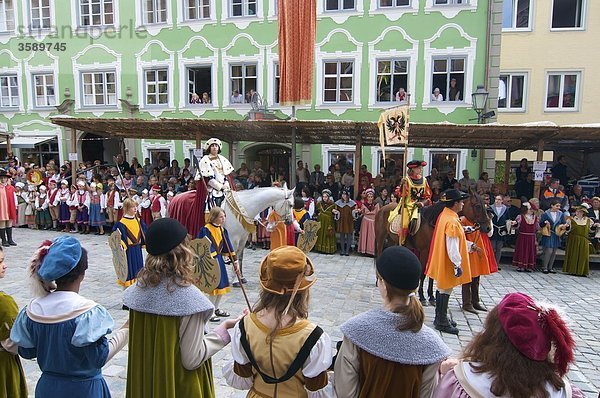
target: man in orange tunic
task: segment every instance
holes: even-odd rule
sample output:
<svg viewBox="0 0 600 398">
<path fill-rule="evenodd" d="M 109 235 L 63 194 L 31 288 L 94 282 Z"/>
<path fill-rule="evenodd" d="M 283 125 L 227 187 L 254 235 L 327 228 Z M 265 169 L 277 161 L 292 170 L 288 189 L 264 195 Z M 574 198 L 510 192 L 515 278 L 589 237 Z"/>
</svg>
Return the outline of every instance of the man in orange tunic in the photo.
<svg viewBox="0 0 600 398">
<path fill-rule="evenodd" d="M 486 312 L 486 308 L 481 305 L 479 293 L 480 279 L 480 275 L 491 275 L 491 269 L 490 264 L 484 244 L 482 233 L 480 230 L 475 230 L 475 224 L 470 220 L 465 217 L 461 217 L 461 222 L 464 227 L 471 228 L 474 232 L 466 235 L 467 240 L 472 243 L 471 249 L 469 253 L 469 262 L 472 281 L 462 285 L 462 306 L 463 310 L 471 313 L 478 314 L 477 310 Z"/>
<path fill-rule="evenodd" d="M 458 335 L 458 329 L 449 321 L 447 313 L 450 295 L 454 287 L 471 282 L 468 245 L 464 230 L 459 218 L 458 213 L 462 211 L 467 194 L 455 189 L 450 189 L 441 194 L 440 203 L 435 205 L 442 207 L 436 222 L 425 275 L 435 280 L 437 285 L 436 298 L 436 313 L 433 326 L 439 331 Z"/>
</svg>

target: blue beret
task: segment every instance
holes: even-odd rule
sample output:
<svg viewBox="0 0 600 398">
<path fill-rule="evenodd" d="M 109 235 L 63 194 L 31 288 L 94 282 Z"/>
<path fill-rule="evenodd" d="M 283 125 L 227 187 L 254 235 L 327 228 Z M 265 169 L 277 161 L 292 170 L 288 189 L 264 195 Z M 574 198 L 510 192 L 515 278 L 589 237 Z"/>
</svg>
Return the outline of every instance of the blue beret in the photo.
<svg viewBox="0 0 600 398">
<path fill-rule="evenodd" d="M 52 243 L 46 255 L 43 259 L 39 269 L 38 274 L 42 280 L 49 281 L 53 281 L 68 274 L 78 263 L 81 257 L 82 249 L 80 242 L 76 239 L 70 236 L 62 236 L 55 239 Z"/>
</svg>

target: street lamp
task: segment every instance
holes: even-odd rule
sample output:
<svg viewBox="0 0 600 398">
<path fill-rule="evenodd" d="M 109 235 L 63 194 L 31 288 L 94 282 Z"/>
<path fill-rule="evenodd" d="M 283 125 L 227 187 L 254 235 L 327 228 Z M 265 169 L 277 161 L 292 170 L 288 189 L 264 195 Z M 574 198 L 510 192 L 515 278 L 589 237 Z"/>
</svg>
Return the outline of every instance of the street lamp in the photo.
<svg viewBox="0 0 600 398">
<path fill-rule="evenodd" d="M 472 106 L 478 116 L 478 124 L 481 124 L 484 118 L 482 114 L 485 109 L 487 101 L 489 94 L 485 89 L 483 85 L 478 85 L 476 92 L 472 93 Z"/>
</svg>

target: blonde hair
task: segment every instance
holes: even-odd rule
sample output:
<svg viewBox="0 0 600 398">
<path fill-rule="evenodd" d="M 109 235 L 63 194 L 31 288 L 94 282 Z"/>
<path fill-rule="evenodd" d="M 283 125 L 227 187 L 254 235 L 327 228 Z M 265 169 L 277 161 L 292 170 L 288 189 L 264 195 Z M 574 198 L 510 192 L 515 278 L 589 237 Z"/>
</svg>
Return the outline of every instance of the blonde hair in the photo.
<svg viewBox="0 0 600 398">
<path fill-rule="evenodd" d="M 129 198 L 128 198 L 124 200 L 123 205 L 123 211 L 126 212 L 131 209 L 137 209 L 137 204 L 133 199 Z"/>
<path fill-rule="evenodd" d="M 148 286 L 156 286 L 164 279 L 169 279 L 167 289 L 172 290 L 173 284 L 182 287 L 191 285 L 194 281 L 193 272 L 194 274 L 195 255 L 189 247 L 189 237 L 186 237 L 183 242 L 170 251 L 160 255 L 154 255 L 148 254 L 144 266 L 139 272 L 137 276 L 138 284 L 143 287 Z"/>
<path fill-rule="evenodd" d="M 408 297 L 409 301 L 408 305 L 399 305 L 392 309 L 392 312 L 399 314 L 404 315 L 405 319 L 397 325 L 397 331 L 410 331 L 415 333 L 420 331 L 424 322 L 425 314 L 422 306 L 415 294 L 413 290 L 400 289 L 393 286 L 382 278 L 378 271 L 377 273 L 380 283 L 385 283 L 387 300 L 391 302 L 396 298 L 404 297 Z"/>
<path fill-rule="evenodd" d="M 220 207 L 216 206 L 212 208 L 211 209 L 208 215 L 207 220 L 210 223 L 214 223 L 215 220 L 219 217 L 221 213 L 224 214 L 225 214 L 224 210 Z"/>
</svg>

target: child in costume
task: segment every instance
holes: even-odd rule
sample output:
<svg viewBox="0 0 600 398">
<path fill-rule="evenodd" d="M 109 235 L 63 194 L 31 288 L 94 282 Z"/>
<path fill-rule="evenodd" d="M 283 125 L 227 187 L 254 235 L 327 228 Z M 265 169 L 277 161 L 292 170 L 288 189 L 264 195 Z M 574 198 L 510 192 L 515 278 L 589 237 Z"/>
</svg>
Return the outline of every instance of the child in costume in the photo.
<svg viewBox="0 0 600 398">
<path fill-rule="evenodd" d="M 100 183 L 91 182 L 90 187 L 90 213 L 89 222 L 90 226 L 98 228 L 97 235 L 105 235 L 104 226 L 106 223 L 106 219 L 104 213 L 106 206 L 106 197 L 103 193 L 103 185 Z"/>
<path fill-rule="evenodd" d="M 216 289 L 210 294 L 209 299 L 213 304 L 215 308 L 214 314 L 210 319 L 211 322 L 219 322 L 221 317 L 229 317 L 230 314 L 220 309 L 219 305 L 224 294 L 228 293 L 231 289 L 226 266 L 224 256 L 228 257 L 233 264 L 234 268 L 238 268 L 238 261 L 229 237 L 228 231 L 223 226 L 225 219 L 225 213 L 222 208 L 215 206 L 209 212 L 207 218 L 207 223 L 200 230 L 198 236 L 199 240 L 205 238 L 210 240 L 211 244 L 211 255 L 218 261 L 220 268 L 220 282 Z"/>
<path fill-rule="evenodd" d="M 77 189 L 76 195 L 77 223 L 80 233 L 85 234 L 89 234 L 90 227 L 89 224 L 89 218 L 90 196 L 89 192 L 86 188 L 86 183 L 81 180 L 77 182 L 78 191 Z"/>
<path fill-rule="evenodd" d="M 329 254 L 335 253 L 337 249 L 336 247 L 335 230 L 333 211 L 335 208 L 335 204 L 332 199 L 332 192 L 328 189 L 324 189 L 321 194 L 321 201 L 319 201 L 316 207 L 317 218 L 321 225 L 320 230 L 319 228 L 317 241 L 315 246 L 316 250 L 322 253 Z"/>
<path fill-rule="evenodd" d="M 293 213 L 294 219 L 294 227 L 296 231 L 295 234 L 295 244 L 297 244 L 299 235 L 304 232 L 304 223 L 311 219 L 309 212 L 305 208 L 305 202 L 300 198 L 295 198 L 294 203 Z"/>
<path fill-rule="evenodd" d="M 341 194 L 341 198 L 335 202 L 334 217 L 337 223 L 336 230 L 340 235 L 340 256 L 349 256 L 349 252 L 352 246 L 355 214 L 356 212 L 356 202 L 351 199 L 350 192 L 344 189 Z"/>
<path fill-rule="evenodd" d="M 268 222 L 267 218 L 269 214 L 269 207 L 259 213 L 255 218 L 255 223 L 257 227 L 257 244 L 261 244 L 262 249 L 269 249 L 270 235 L 266 228 Z"/>
<path fill-rule="evenodd" d="M 70 212 L 69 223 L 72 225 L 75 232 L 82 232 L 82 229 L 79 228 L 79 224 L 77 222 L 78 204 L 79 204 L 77 196 L 77 186 L 73 185 L 70 188 L 68 204 L 69 204 L 69 214 Z"/>
<path fill-rule="evenodd" d="M 127 198 L 123 203 L 124 216 L 113 226 L 113 231 L 118 230 L 121 234 L 121 245 L 126 252 L 128 268 L 128 274 L 126 282 L 117 281 L 118 284 L 124 287 L 128 287 L 134 284 L 138 273 L 144 265 L 143 261 L 142 248 L 145 244 L 146 225 L 136 217 L 137 209 L 137 205 L 134 200 Z"/>
<path fill-rule="evenodd" d="M 531 272 L 536 269 L 537 250 L 536 233 L 539 227 L 537 218 L 534 214 L 531 206 L 528 202 L 524 202 L 521 208 L 521 212 L 512 223 L 517 226 L 518 234 L 512 261 L 512 265 L 516 267 L 518 272 Z"/>
<path fill-rule="evenodd" d="M 154 220 L 166 217 L 167 210 L 166 206 L 166 202 L 165 198 L 160 194 L 161 190 L 158 185 L 154 185 L 151 189 L 153 194 L 151 197 L 151 208 L 153 219 Z"/>
<path fill-rule="evenodd" d="M 50 213 L 52 221 L 52 228 L 57 231 L 60 229 L 59 224 L 59 207 L 57 202 L 57 198 L 59 191 L 56 184 L 56 180 L 51 178 L 48 182 L 48 206 Z"/>
<path fill-rule="evenodd" d="M 63 232 L 70 232 L 70 208 L 69 210 L 70 192 L 68 183 L 65 179 L 60 182 L 61 187 L 56 197 L 54 204 L 59 207 L 59 218 L 60 224 L 64 227 Z"/>
<path fill-rule="evenodd" d="M 16 226 L 19 227 L 26 225 L 25 216 L 26 209 L 27 205 L 25 198 L 27 193 L 22 190 L 25 188 L 25 184 L 21 182 L 16 182 L 14 187 L 17 201 L 17 213 Z"/>
<path fill-rule="evenodd" d="M 555 259 L 557 250 L 561 243 L 561 238 L 557 233 L 557 227 L 564 225 L 566 222 L 565 214 L 560 210 L 562 203 L 560 199 L 553 198 L 549 202 L 550 208 L 543 213 L 539 220 L 539 226 L 543 228 L 546 227 L 550 229 L 550 236 L 542 236 L 540 244 L 543 248 L 542 257 L 542 269 L 551 273 L 557 273 L 553 269 Z"/>
<path fill-rule="evenodd" d="M 244 316 L 234 328 L 232 339 L 232 360 L 225 364 L 222 372 L 227 383 L 236 389 L 249 390 L 248 397 L 272 397 L 285 398 L 308 397 L 331 398 L 335 396 L 332 383 L 329 379 L 327 371 L 332 359 L 331 338 L 319 327 L 308 320 L 309 289 L 316 280 L 306 279 L 315 273 L 311 260 L 296 246 L 282 246 L 272 251 L 260 264 L 259 279 L 261 290 L 258 301 L 254 306 L 251 314 Z"/>
<path fill-rule="evenodd" d="M 106 194 L 106 204 L 108 223 L 111 228 L 115 223 L 119 221 L 117 217 L 117 210 L 120 206 L 120 195 L 118 191 L 114 182 L 109 182 L 108 187 L 108 191 Z"/>
<path fill-rule="evenodd" d="M 35 206 L 36 192 L 36 186 L 32 184 L 27 184 L 27 191 L 22 192 L 22 194 L 26 204 L 25 209 L 25 222 L 29 229 L 34 229 L 36 226 Z"/>
<path fill-rule="evenodd" d="M 148 189 L 144 189 L 141 196 L 140 201 L 138 208 L 138 211 L 140 215 L 141 220 L 145 222 L 148 227 L 153 221 L 151 209 L 150 210 L 151 202 L 148 193 Z"/>
<path fill-rule="evenodd" d="M 78 240 L 70 236 L 62 236 L 52 241 L 45 241 L 35 254 L 29 268 L 30 274 L 35 281 L 36 297 L 24 308 L 20 311 L 11 331 L 10 338 L 19 348 L 19 356 L 28 359 L 36 358 L 42 373 L 35 390 L 37 397 L 67 397 L 110 398 L 110 392 L 100 370 L 128 341 L 128 330 L 126 325 L 114 333 L 110 340 L 106 336 L 112 332 L 114 321 L 106 309 L 93 301 L 83 297 L 78 294 L 88 266 L 88 252 L 82 248 Z"/>
<path fill-rule="evenodd" d="M 359 236 L 358 252 L 365 254 L 374 255 L 375 251 L 375 218 L 377 213 L 380 209 L 378 204 L 375 201 L 375 191 L 371 188 L 366 189 L 366 199 L 361 208 L 362 219 Z"/>
<path fill-rule="evenodd" d="M 13 223 L 15 223 L 17 218 L 17 199 L 14 188 L 10 183 L 11 175 L 5 170 L 0 168 L 0 237 L 2 241 L 2 246 L 6 247 L 10 246 L 14 246 L 18 245 L 12 240 L 12 233 Z"/>
<path fill-rule="evenodd" d="M 166 197 L 166 213 L 165 217 L 170 217 L 169 214 L 169 206 L 175 195 L 173 191 L 168 191 Z"/>
<path fill-rule="evenodd" d="M 49 198 L 47 194 L 47 188 L 42 185 L 39 188 L 39 192 L 35 200 L 36 217 L 36 225 L 38 229 L 49 230 L 52 226 L 52 219 L 49 208 Z"/>
<path fill-rule="evenodd" d="M 187 229 L 175 219 L 165 218 L 154 221 L 147 230 L 147 257 L 145 266 L 139 273 L 137 283 L 125 291 L 124 302 L 130 309 L 130 341 L 128 355 L 126 398 L 146 398 L 151 397 L 170 398 L 191 397 L 214 398 L 215 394 L 211 357 L 230 343 L 230 337 L 226 329 L 232 328 L 239 319 L 226 320 L 207 334 L 206 325 L 215 308 L 206 297 L 194 284 L 193 267 L 194 255 L 188 245 Z"/>
<path fill-rule="evenodd" d="M 14 344 L 10 338 L 10 330 L 18 314 L 18 308 L 16 303 L 12 297 L 4 292 L 0 291 L 0 397 L 27 398 L 27 385 L 22 366 L 18 354 L 18 347 Z M 5 261 L 5 254 L 0 246 L 0 279 L 4 279 L 7 269 L 7 265 Z"/>
</svg>

